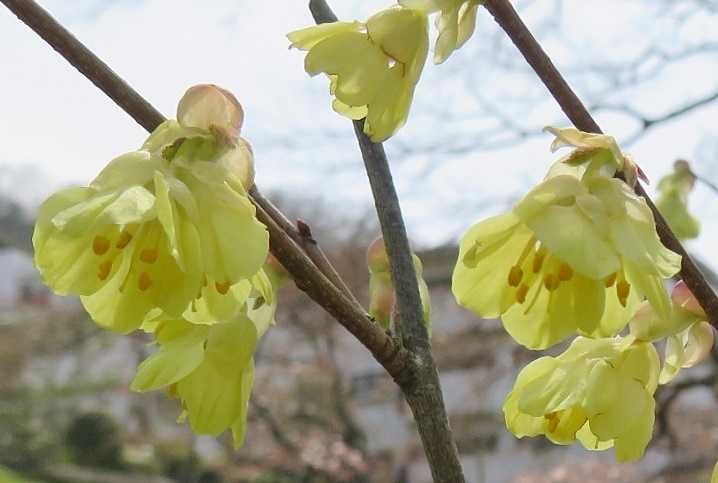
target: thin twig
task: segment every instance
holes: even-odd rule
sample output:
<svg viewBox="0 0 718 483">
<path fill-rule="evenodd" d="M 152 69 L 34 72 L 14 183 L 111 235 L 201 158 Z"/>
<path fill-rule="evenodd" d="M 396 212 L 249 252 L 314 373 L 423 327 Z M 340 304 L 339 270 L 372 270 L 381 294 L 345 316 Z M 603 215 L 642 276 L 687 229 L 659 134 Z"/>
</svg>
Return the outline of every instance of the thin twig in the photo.
<svg viewBox="0 0 718 483">
<path fill-rule="evenodd" d="M 419 361 L 417 375 L 411 386 L 400 386 L 412 410 L 435 482 L 460 483 L 465 480 L 447 416 L 438 374 L 431 350 L 429 336 L 423 321 L 422 305 L 409 243 L 399 202 L 386 155 L 381 143 L 373 143 L 363 132 L 364 120 L 354 121 L 354 129 L 360 148 L 369 180 L 385 244 L 396 294 L 398 317 L 402 328 L 401 332 L 404 345 Z M 337 17 L 324 0 L 310 0 L 309 7 L 317 24 L 337 21 Z"/>
<path fill-rule="evenodd" d="M 359 310 L 364 310 L 344 280 L 339 274 L 311 233 L 311 229 L 308 224 L 304 223 L 308 231 L 301 233 L 272 202 L 261 194 L 255 186 L 250 190 L 250 194 L 255 203 L 260 205 L 295 242 L 301 247 L 322 273 L 333 282 L 335 286 L 341 290 Z"/>
<path fill-rule="evenodd" d="M 398 382 L 405 384 L 412 378 L 411 358 L 405 349 L 398 347 L 392 339 L 369 319 L 365 311 L 361 310 L 344 295 L 315 265 L 302 250 L 266 211 L 260 205 L 256 205 L 258 219 L 267 226 L 270 234 L 270 248 L 277 259 L 287 269 L 299 286 L 304 291 L 357 338 Z M 151 131 L 164 121 L 164 117 L 104 63 L 35 2 L 31 0 L 0 0 L 25 23 L 56 50 L 147 130 Z"/>
<path fill-rule="evenodd" d="M 579 129 L 586 132 L 601 133 L 602 131 L 583 104 L 554 65 L 541 46 L 533 36 L 516 11 L 508 0 L 486 0 L 483 4 L 510 38 L 540 78 L 571 122 Z M 664 245 L 682 257 L 681 277 L 693 293 L 708 316 L 710 323 L 718 329 L 718 298 L 715 293 L 694 261 L 688 254 L 641 185 L 636 183 L 635 192 L 645 199 L 654 216 L 658 233 Z"/>
</svg>

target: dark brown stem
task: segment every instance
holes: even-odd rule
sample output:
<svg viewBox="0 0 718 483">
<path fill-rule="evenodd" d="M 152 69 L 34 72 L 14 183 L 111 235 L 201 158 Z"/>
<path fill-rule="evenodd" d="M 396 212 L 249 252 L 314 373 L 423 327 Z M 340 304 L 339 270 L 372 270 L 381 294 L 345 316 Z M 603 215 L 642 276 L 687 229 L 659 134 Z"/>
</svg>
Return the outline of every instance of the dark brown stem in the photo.
<svg viewBox="0 0 718 483">
<path fill-rule="evenodd" d="M 586 132 L 601 133 L 601 129 L 529 30 L 508 0 L 486 0 L 483 4 L 510 38 L 550 92 L 570 121 L 579 129 Z M 710 323 L 718 329 L 718 298 L 700 270 L 681 244 L 641 185 L 637 183 L 634 191 L 645 199 L 655 218 L 657 231 L 664 245 L 682 257 L 681 277 L 693 293 L 708 316 Z"/>
<path fill-rule="evenodd" d="M 279 209 L 259 192 L 255 186 L 250 191 L 251 196 L 257 204 L 261 205 L 265 212 L 274 219 L 284 232 L 288 234 L 305 252 L 320 271 L 331 280 L 334 285 L 342 291 L 356 307 L 359 310 L 364 310 L 344 280 L 339 274 L 324 252 L 321 247 L 312 236 L 310 225 L 303 221 L 302 222 L 306 227 L 307 232 L 303 233 L 289 221 Z"/>
<path fill-rule="evenodd" d="M 272 217 L 268 215 L 260 205 L 256 204 L 258 219 L 267 226 L 270 234 L 270 247 L 273 254 L 292 276 L 298 287 L 336 319 L 362 343 L 398 382 L 412 379 L 406 370 L 409 363 L 409 354 L 405 349 L 398 347 L 388 335 L 372 322 L 363 310 L 358 310 L 340 290 L 332 284 L 326 276 L 320 272 L 308 257 Z"/>
<path fill-rule="evenodd" d="M 421 299 L 410 247 L 398 198 L 385 152 L 381 143 L 373 143 L 363 132 L 364 120 L 354 121 L 354 128 L 371 188 L 389 261 L 392 279 L 396 294 L 398 320 L 401 324 L 403 345 L 418 359 L 417 377 L 400 386 L 412 410 L 432 474 L 434 482 L 461 483 L 465 480 L 449 423 L 437 370 L 433 357 L 428 333 L 424 324 Z M 310 0 L 309 6 L 317 24 L 337 21 L 336 17 L 324 0 Z"/>
<path fill-rule="evenodd" d="M 258 218 L 267 226 L 270 233 L 270 248 L 277 259 L 289 272 L 300 287 L 314 300 L 358 338 L 396 380 L 404 384 L 412 378 L 412 361 L 407 351 L 397 346 L 393 340 L 370 320 L 365 311 L 349 300 L 315 265 L 302 250 L 269 214 L 255 202 Z M 14 13 L 147 130 L 152 131 L 165 120 L 163 116 L 86 47 L 32 0 L 0 0 Z M 254 193 L 260 197 L 258 190 L 254 187 Z M 287 219 L 282 214 L 281 219 Z"/>
</svg>

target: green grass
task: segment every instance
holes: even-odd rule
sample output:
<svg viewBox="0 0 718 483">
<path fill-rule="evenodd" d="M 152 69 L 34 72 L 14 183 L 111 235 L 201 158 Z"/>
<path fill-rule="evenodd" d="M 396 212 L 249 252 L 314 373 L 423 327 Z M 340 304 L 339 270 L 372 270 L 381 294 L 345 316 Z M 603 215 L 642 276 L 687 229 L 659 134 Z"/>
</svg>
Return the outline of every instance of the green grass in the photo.
<svg viewBox="0 0 718 483">
<path fill-rule="evenodd" d="M 11 471 L 4 467 L 0 466 L 0 483 L 44 483 L 37 480 L 33 480 L 22 476 L 16 473 Z"/>
</svg>

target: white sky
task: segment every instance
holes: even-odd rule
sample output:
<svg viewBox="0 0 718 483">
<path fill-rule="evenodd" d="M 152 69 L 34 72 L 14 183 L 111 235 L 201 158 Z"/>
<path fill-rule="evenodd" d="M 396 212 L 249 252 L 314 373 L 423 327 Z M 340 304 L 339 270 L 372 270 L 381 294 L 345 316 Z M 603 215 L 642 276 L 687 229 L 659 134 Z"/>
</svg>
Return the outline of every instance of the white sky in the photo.
<svg viewBox="0 0 718 483">
<path fill-rule="evenodd" d="M 313 24 L 304 0 L 216 0 L 205 2 L 182 0 L 44 0 L 42 4 L 165 115 L 172 116 L 177 102 L 187 86 L 208 81 L 231 89 L 245 106 L 245 135 L 255 147 L 258 186 L 264 191 L 283 189 L 304 195 L 310 193 L 333 207 L 358 216 L 370 206 L 371 198 L 350 124 L 330 110 L 325 79 L 311 79 L 303 72 L 303 53 L 288 50 L 286 32 Z M 87 183 L 112 157 L 139 146 L 147 133 L 17 19 L 0 6 L 0 190 L 34 204 L 61 185 Z M 549 136 L 544 135 L 507 149 L 483 151 L 457 157 L 415 154 L 392 164 L 411 236 L 420 243 L 431 244 L 454 239 L 478 217 L 499 212 L 507 199 L 518 196 L 541 178 L 552 158 L 548 150 Z M 407 127 L 386 144 L 391 159 L 396 147 L 442 139 L 449 146 L 470 139 L 487 123 L 472 116 L 467 122 L 453 119 L 473 110 L 476 94 L 513 112 L 512 120 L 520 125 L 566 124 L 535 77 L 493 65 L 494 57 L 515 64 L 520 60 L 484 10 L 476 33 L 468 45 L 442 66 L 427 65 Z M 539 21 L 547 16 L 539 1 L 524 12 L 528 23 L 537 31 L 559 67 L 570 66 L 569 79 L 589 99 L 604 88 L 582 70 L 583 66 L 629 58 L 654 43 L 667 47 L 718 37 L 714 17 L 700 17 L 682 29 L 652 16 L 664 3 L 652 0 L 607 0 L 600 2 L 564 2 L 562 32 L 558 37 Z M 654 130 L 628 149 L 654 181 L 666 173 L 677 156 L 695 160 L 695 168 L 718 181 L 717 157 L 706 155 L 706 140 L 716 136 L 717 103 Z M 664 72 L 638 93 L 610 95 L 611 102 L 630 102 L 654 115 L 717 89 L 718 63 L 715 55 L 689 59 Z M 700 240 L 688 244 L 704 258 L 713 258 L 712 248 L 718 244 L 718 197 L 699 187 L 691 201 L 705 228 Z M 391 5 L 390 0 L 334 0 L 330 2 L 341 17 L 363 19 L 381 7 Z M 597 117 L 604 130 L 621 138 L 629 137 L 636 125 L 624 116 L 601 114 Z M 511 104 L 516 96 L 536 95 L 536 103 L 528 107 L 525 103 Z"/>
</svg>

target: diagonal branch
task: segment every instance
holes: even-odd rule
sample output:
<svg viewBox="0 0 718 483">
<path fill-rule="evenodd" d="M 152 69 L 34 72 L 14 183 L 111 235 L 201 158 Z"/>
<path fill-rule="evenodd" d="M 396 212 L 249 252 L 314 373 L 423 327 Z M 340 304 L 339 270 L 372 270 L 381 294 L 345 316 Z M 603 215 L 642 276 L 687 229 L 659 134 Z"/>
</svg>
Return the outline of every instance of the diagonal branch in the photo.
<svg viewBox="0 0 718 483">
<path fill-rule="evenodd" d="M 399 383 L 412 378 L 411 362 L 408 352 L 396 344 L 394 340 L 371 321 L 364 310 L 331 282 L 331 277 L 322 273 L 302 249 L 261 206 L 255 202 L 258 217 L 269 229 L 271 251 L 292 276 L 298 286 L 356 337 Z M 93 53 L 33 0 L 0 0 L 8 8 L 129 114 L 148 131 L 154 130 L 165 118 Z M 259 192 L 256 187 L 252 190 L 256 196 Z"/>
<path fill-rule="evenodd" d="M 533 36 L 516 11 L 508 0 L 486 0 L 483 4 L 510 38 L 553 96 L 569 119 L 578 129 L 588 132 L 601 133 L 601 129 L 580 100 L 557 69 L 536 39 Z M 669 227 L 667 223 L 641 185 L 637 183 L 634 191 L 645 199 L 654 216 L 658 233 L 664 245 L 682 257 L 682 267 L 680 275 L 691 290 L 708 316 L 710 323 L 718 329 L 718 298 L 693 259 L 689 255 Z"/>
<path fill-rule="evenodd" d="M 400 386 L 413 413 L 435 482 L 460 483 L 465 480 L 449 423 L 437 370 L 432 354 L 428 332 L 424 325 L 421 300 L 409 243 L 398 198 L 385 152 L 381 143 L 373 143 L 363 132 L 364 120 L 353 122 L 355 132 L 362 155 L 373 196 L 387 253 L 396 295 L 398 318 L 401 324 L 403 345 L 418 359 L 417 376 L 409 385 Z M 310 0 L 309 7 L 317 24 L 337 21 L 337 18 L 324 0 Z"/>
</svg>

